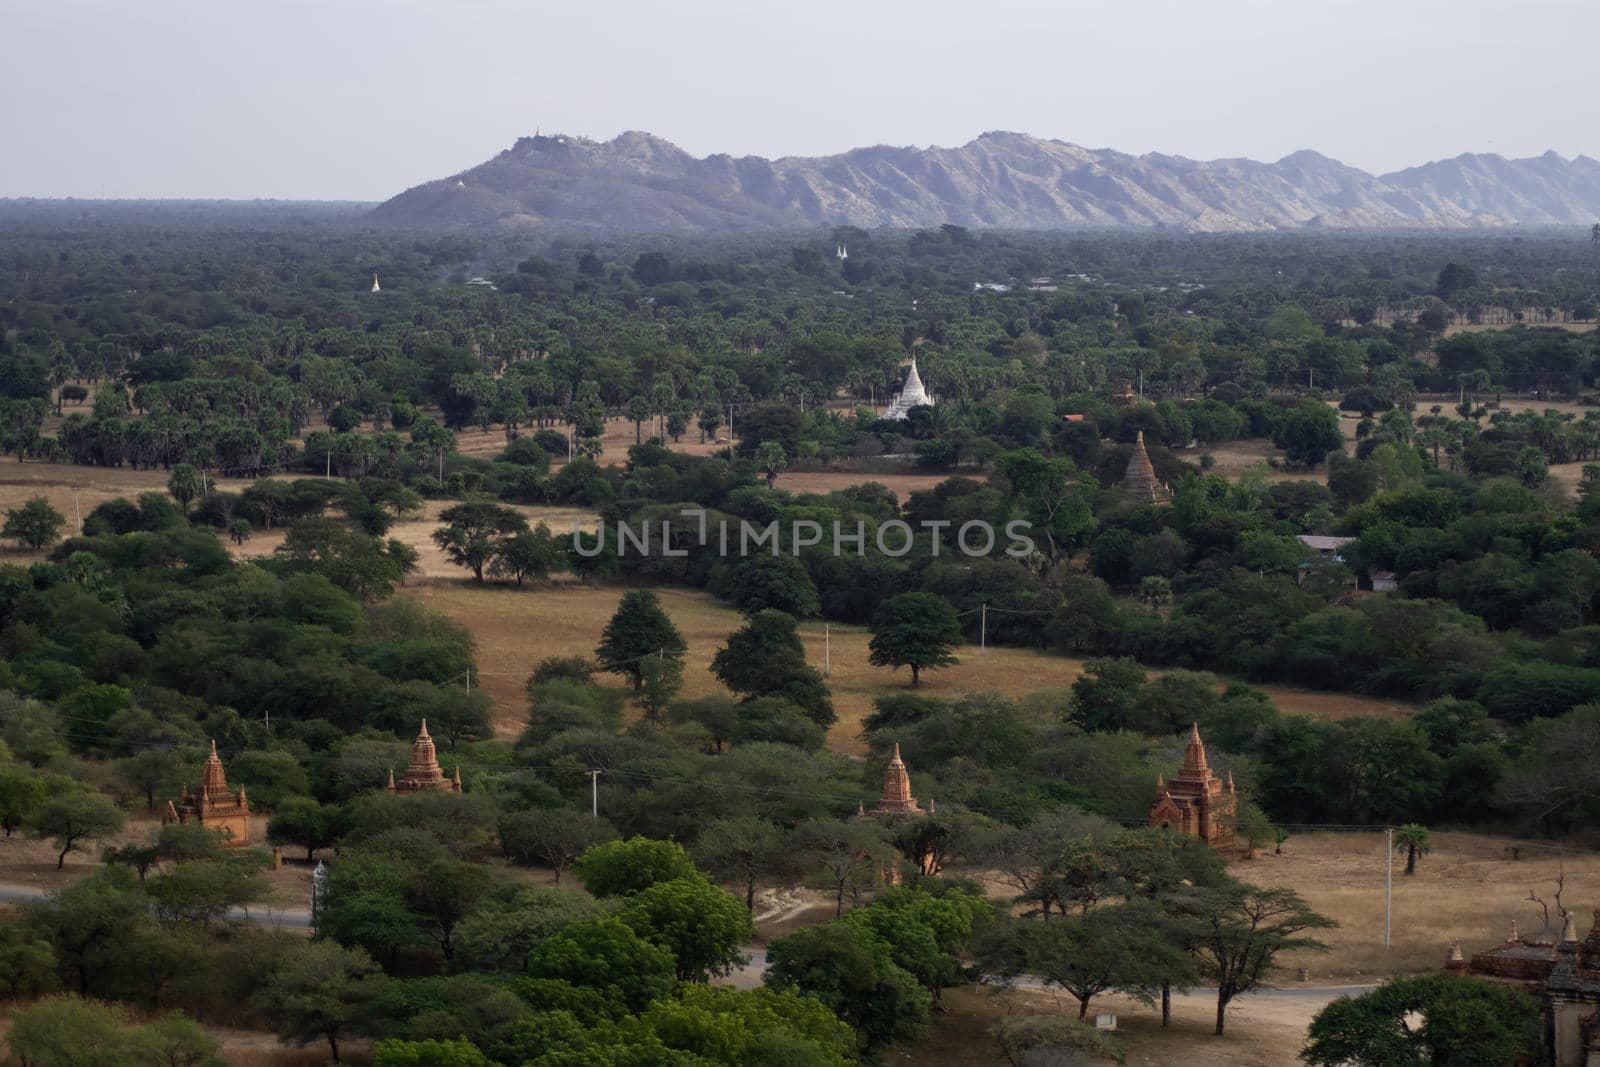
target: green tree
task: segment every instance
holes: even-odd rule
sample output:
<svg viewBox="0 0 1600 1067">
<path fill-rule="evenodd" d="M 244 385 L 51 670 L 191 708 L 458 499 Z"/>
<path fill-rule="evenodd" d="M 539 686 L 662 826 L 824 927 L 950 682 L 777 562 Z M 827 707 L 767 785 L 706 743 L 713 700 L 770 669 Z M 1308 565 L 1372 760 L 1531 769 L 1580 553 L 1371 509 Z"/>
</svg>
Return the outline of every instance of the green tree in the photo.
<svg viewBox="0 0 1600 1067">
<path fill-rule="evenodd" d="M 187 512 L 191 502 L 202 494 L 203 483 L 200 473 L 192 464 L 181 463 L 174 466 L 167 482 L 167 488 L 181 511 Z"/>
<path fill-rule="evenodd" d="M 1300 1058 L 1315 1067 L 1371 1067 L 1423 1063 L 1459 1067 L 1491 1067 L 1520 1062 L 1534 1055 L 1539 1045 L 1539 1012 L 1537 1003 L 1526 993 L 1507 986 L 1463 976 L 1438 974 L 1392 979 L 1367 994 L 1336 999 L 1323 1008 L 1312 1021 Z"/>
<path fill-rule="evenodd" d="M 778 476 L 788 468 L 788 457 L 782 444 L 776 440 L 764 440 L 755 448 L 754 460 L 758 469 L 762 471 L 769 488 L 774 487 Z"/>
<path fill-rule="evenodd" d="M 175 1011 L 135 1030 L 132 1035 L 137 1055 L 148 1057 L 148 1062 L 157 1067 L 224 1067 L 225 1061 L 220 1054 L 222 1044 L 198 1023 Z"/>
<path fill-rule="evenodd" d="M 501 846 L 507 857 L 519 863 L 540 865 L 549 868 L 558 884 L 567 868 L 586 851 L 615 837 L 615 831 L 607 821 L 590 818 L 571 809 L 555 808 L 508 812 L 500 818 L 498 829 Z"/>
<path fill-rule="evenodd" d="M 116 764 L 119 775 L 131 786 L 143 793 L 147 803 L 147 810 L 154 810 L 156 793 L 169 788 L 180 780 L 185 770 L 182 760 L 171 749 L 155 747 L 142 750 L 131 756 L 118 760 Z"/>
<path fill-rule="evenodd" d="M 1273 427 L 1272 439 L 1274 444 L 1285 451 L 1288 462 L 1296 466 L 1313 467 L 1319 464 L 1332 452 L 1342 451 L 1344 441 L 1337 412 L 1321 401 L 1306 399 L 1280 417 Z"/>
<path fill-rule="evenodd" d="M 1431 834 L 1427 828 L 1417 823 L 1406 823 L 1394 831 L 1394 848 L 1406 853 L 1406 866 L 1403 874 L 1414 875 L 1419 857 L 1428 853 L 1431 849 Z"/>
<path fill-rule="evenodd" d="M 783 937 L 769 945 L 765 983 L 775 990 L 793 990 L 815 998 L 855 1029 L 862 1049 L 871 1053 L 893 1042 L 914 1040 L 926 1030 L 930 1016 L 931 994 L 909 973 L 893 962 L 890 947 L 871 930 L 858 924 L 836 921 Z"/>
<path fill-rule="evenodd" d="M 649 721 L 659 726 L 662 722 L 663 713 L 676 697 L 683 684 L 683 664 L 678 658 L 661 655 L 656 657 L 648 657 L 639 664 L 642 683 L 638 692 L 639 700 Z"/>
<path fill-rule="evenodd" d="M 120 1067 L 139 1062 L 134 1035 L 128 1028 L 128 1015 L 118 1006 L 66 994 L 48 998 L 13 1014 L 6 1043 L 20 1062 L 41 1067 Z"/>
<path fill-rule="evenodd" d="M 786 873 L 792 865 L 787 836 L 771 821 L 756 815 L 744 814 L 726 816 L 707 825 L 695 839 L 695 856 L 704 867 L 719 879 L 733 883 L 743 891 L 746 909 L 753 912 L 756 888 L 761 881 Z"/>
<path fill-rule="evenodd" d="M 693 877 L 697 873 L 687 852 L 677 842 L 636 836 L 625 840 L 610 841 L 595 845 L 583 853 L 576 865 L 578 875 L 587 890 L 597 898 L 630 896 L 661 882 Z"/>
<path fill-rule="evenodd" d="M 823 878 L 835 897 L 836 918 L 842 917 L 845 897 L 855 898 L 878 881 L 885 870 L 893 869 L 898 862 L 898 856 L 881 825 L 872 820 L 819 818 L 810 820 L 800 826 L 796 836 L 796 849 Z"/>
<path fill-rule="evenodd" d="M 412 1041 L 388 1039 L 375 1044 L 372 1067 L 493 1067 L 492 1061 L 477 1047 L 465 1039 Z"/>
<path fill-rule="evenodd" d="M 25 825 L 47 796 L 48 788 L 46 780 L 35 772 L 21 765 L 0 766 L 0 824 L 6 837 L 11 837 L 15 829 Z"/>
<path fill-rule="evenodd" d="M 441 512 L 440 521 L 446 524 L 433 532 L 432 539 L 453 563 L 471 570 L 476 581 L 482 583 L 485 569 L 506 550 L 509 543 L 517 536 L 529 532 L 526 519 L 512 508 L 488 502 L 471 502 L 455 505 Z"/>
<path fill-rule="evenodd" d="M 43 801 L 29 819 L 29 828 L 37 838 L 53 840 L 59 849 L 57 869 L 63 868 L 66 855 L 89 840 L 108 836 L 123 828 L 124 816 L 113 802 L 99 793 L 87 790 L 74 790 Z"/>
<path fill-rule="evenodd" d="M 798 618 L 812 617 L 820 611 L 820 602 L 815 585 L 804 563 L 792 555 L 756 555 L 743 560 L 733 567 L 726 581 L 719 584 L 716 591 L 733 602 L 742 613 L 749 615 L 768 609 L 783 611 Z"/>
<path fill-rule="evenodd" d="M 912 592 L 898 595 L 883 602 L 873 616 L 869 646 L 869 661 L 873 666 L 910 667 L 912 688 L 918 687 L 921 670 L 952 665 L 958 662 L 953 652 L 962 640 L 962 630 L 956 612 L 944 598 L 932 593 Z"/>
<path fill-rule="evenodd" d="M 761 611 L 748 619 L 744 627 L 730 635 L 725 645 L 713 657 L 711 671 L 731 690 L 748 698 L 767 696 L 782 697 L 801 707 L 821 726 L 831 725 L 835 718 L 830 700 L 820 674 L 808 665 L 794 618 L 785 613 L 770 609 Z"/>
<path fill-rule="evenodd" d="M 558 568 L 563 557 L 563 547 L 559 539 L 552 535 L 546 524 L 540 523 L 531 531 L 519 533 L 505 541 L 488 569 L 494 577 L 511 577 L 519 587 L 528 579 L 541 580 Z"/>
<path fill-rule="evenodd" d="M 1137 662 L 1130 657 L 1092 659 L 1086 665 L 1083 674 L 1072 685 L 1072 716 L 1084 729 L 1092 731 L 1111 731 L 1129 728 L 1139 713 L 1139 701 L 1146 682 L 1146 675 Z"/>
<path fill-rule="evenodd" d="M 44 497 L 33 497 L 20 507 L 7 510 L 4 525 L 0 527 L 0 537 L 13 538 L 29 549 L 39 551 L 56 541 L 66 524 L 66 518 L 55 510 Z"/>
<path fill-rule="evenodd" d="M 735 898 L 698 875 L 656 883 L 631 896 L 620 917 L 639 935 L 671 952 L 676 962 L 676 978 L 682 982 L 707 982 L 713 977 L 723 977 L 749 960 L 739 951 L 755 934 L 749 911 Z"/>
<path fill-rule="evenodd" d="M 308 797 L 290 797 L 281 803 L 272 816 L 267 828 L 268 842 L 275 845 L 305 848 L 308 863 L 318 849 L 331 847 L 337 840 L 339 833 L 339 809 L 334 806 L 325 806 Z"/>
<path fill-rule="evenodd" d="M 983 969 L 1009 980 L 1030 973 L 1066 991 L 1079 1003 L 1078 1019 L 1085 1020 L 1092 998 L 1108 991 L 1118 990 L 1153 1004 L 1155 991 L 1174 975 L 1183 973 L 1187 962 L 1180 948 L 1167 939 L 1147 906 L 1120 905 L 1097 909 L 1083 916 L 1070 915 L 1049 921 L 1013 920 L 988 937 L 979 953 Z"/>
<path fill-rule="evenodd" d="M 1217 988 L 1216 1035 L 1223 1035 L 1227 1005 L 1237 996 L 1260 987 L 1270 973 L 1279 952 L 1324 949 L 1323 943 L 1304 935 L 1306 931 L 1334 927 L 1337 923 L 1313 911 L 1295 892 L 1281 888 L 1262 889 L 1235 881 L 1216 886 L 1176 892 L 1171 896 L 1171 908 L 1182 920 L 1202 975 Z"/>
<path fill-rule="evenodd" d="M 624 593 L 614 614 L 602 632 L 601 640 L 595 655 L 605 670 L 622 675 L 630 680 L 636 693 L 642 689 L 644 682 L 643 663 L 646 657 L 664 656 L 680 659 L 686 650 L 684 639 L 661 607 L 659 599 L 653 591 L 635 589 Z"/>
<path fill-rule="evenodd" d="M 598 992 L 624 1011 L 639 1013 L 651 1003 L 668 995 L 673 985 L 674 963 L 672 953 L 640 937 L 622 920 L 611 915 L 577 921 L 541 943 L 533 950 L 528 962 L 528 974 L 534 978 L 554 979 Z"/>
<path fill-rule="evenodd" d="M 319 939 L 295 946 L 282 956 L 255 996 L 257 1005 L 275 1020 L 286 1042 L 304 1045 L 326 1040 L 334 1063 L 340 1062 L 340 1039 L 361 1029 L 366 1007 L 379 991 L 383 977 L 376 963 L 362 949 L 353 949 Z"/>
</svg>

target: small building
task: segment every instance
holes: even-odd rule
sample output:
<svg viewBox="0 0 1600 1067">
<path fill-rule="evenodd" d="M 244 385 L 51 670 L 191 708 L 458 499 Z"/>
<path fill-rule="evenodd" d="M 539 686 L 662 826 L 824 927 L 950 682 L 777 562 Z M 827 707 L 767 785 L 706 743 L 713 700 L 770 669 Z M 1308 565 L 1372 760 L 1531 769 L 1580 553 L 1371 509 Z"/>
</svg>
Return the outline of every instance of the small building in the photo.
<svg viewBox="0 0 1600 1067">
<path fill-rule="evenodd" d="M 1164 504 L 1170 502 L 1170 495 L 1156 475 L 1145 444 L 1143 430 L 1137 432 L 1133 451 L 1122 479 L 1122 488 L 1141 504 Z"/>
<path fill-rule="evenodd" d="M 1058 287 L 1054 281 L 1048 277 L 1037 277 L 1030 280 L 1028 286 L 1030 291 L 1037 292 L 1054 292 L 1058 291 Z"/>
<path fill-rule="evenodd" d="M 1386 570 L 1377 570 L 1370 573 L 1371 587 L 1374 592 L 1390 593 L 1398 591 L 1398 578 L 1395 572 Z"/>
<path fill-rule="evenodd" d="M 224 847 L 247 847 L 250 843 L 249 807 L 245 791 L 242 787 L 235 792 L 229 789 L 214 739 L 203 767 L 201 785 L 197 791 L 192 791 L 185 785 L 179 798 L 167 802 L 161 821 L 163 825 L 193 822 L 222 835 Z"/>
<path fill-rule="evenodd" d="M 1230 770 L 1225 782 L 1212 774 L 1197 724 L 1192 726 L 1182 769 L 1170 784 L 1158 774 L 1156 801 L 1148 812 L 1148 825 L 1199 839 L 1219 849 L 1233 847 L 1238 800 Z"/>
<path fill-rule="evenodd" d="M 1316 553 L 1321 557 L 1332 562 L 1344 563 L 1343 550 L 1357 539 L 1353 537 L 1314 535 L 1298 535 L 1297 539 L 1300 543 Z"/>
<path fill-rule="evenodd" d="M 936 402 L 933 396 L 926 391 L 920 376 L 915 359 L 913 357 L 903 386 L 884 413 L 883 418 L 896 421 L 908 419 L 911 409 L 920 406 L 934 406 Z"/>
<path fill-rule="evenodd" d="M 1540 1067 L 1600 1067 L 1600 909 L 1596 909 L 1588 936 L 1580 943 L 1572 913 L 1566 915 L 1560 940 L 1543 935 L 1524 939 L 1513 924 L 1508 939 L 1465 960 L 1458 941 L 1450 946 L 1444 970 L 1519 988 L 1541 1000 L 1540 1048 L 1535 1062 Z"/>
<path fill-rule="evenodd" d="M 411 793 L 427 791 L 462 792 L 462 786 L 458 767 L 451 778 L 445 777 L 437 760 L 435 746 L 423 719 L 420 732 L 412 747 L 409 765 L 401 778 L 397 781 L 390 769 L 386 790 L 391 793 Z"/>
</svg>

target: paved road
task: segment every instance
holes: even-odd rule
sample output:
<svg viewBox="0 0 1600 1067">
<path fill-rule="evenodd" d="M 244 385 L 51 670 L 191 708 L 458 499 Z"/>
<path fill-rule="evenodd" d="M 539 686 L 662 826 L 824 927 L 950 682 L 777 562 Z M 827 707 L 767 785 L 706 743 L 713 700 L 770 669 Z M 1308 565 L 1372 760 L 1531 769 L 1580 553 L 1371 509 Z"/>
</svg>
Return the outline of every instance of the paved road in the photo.
<svg viewBox="0 0 1600 1067">
<path fill-rule="evenodd" d="M 231 909 L 229 917 L 262 925 L 294 930 L 309 930 L 311 925 L 310 910 L 302 908 L 276 908 L 254 907 Z M 0 904 L 20 903 L 41 899 L 49 895 L 51 891 L 40 887 L 10 884 L 0 884 Z"/>
</svg>

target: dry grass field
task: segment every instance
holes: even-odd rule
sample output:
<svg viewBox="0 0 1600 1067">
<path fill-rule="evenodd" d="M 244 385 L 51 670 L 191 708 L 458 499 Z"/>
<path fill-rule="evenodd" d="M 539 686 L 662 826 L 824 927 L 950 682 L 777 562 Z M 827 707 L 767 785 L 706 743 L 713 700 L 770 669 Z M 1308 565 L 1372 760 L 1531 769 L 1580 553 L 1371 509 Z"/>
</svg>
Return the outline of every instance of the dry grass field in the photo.
<svg viewBox="0 0 1600 1067">
<path fill-rule="evenodd" d="M 1158 1011 L 1121 996 L 1095 997 L 1090 1010 L 1117 1014 L 1117 1032 L 1127 1048 L 1127 1063 L 1139 1067 L 1162 1067 L 1182 1063 L 1221 1067 L 1285 1067 L 1296 1062 L 1308 1025 L 1317 1010 L 1339 994 L 1328 991 L 1307 992 L 1302 994 L 1239 998 L 1229 1007 L 1227 1031 L 1223 1038 L 1213 1036 L 1215 1001 L 1210 995 L 1173 995 L 1171 1024 L 1163 1029 Z M 884 1060 L 919 1067 L 989 1067 L 1006 1062 L 989 1029 L 1008 1016 L 1039 1014 L 1076 1016 L 1077 1004 L 1070 996 L 1053 990 L 1019 989 L 1001 992 L 981 987 L 964 987 L 944 992 L 943 1011 L 935 1013 L 927 1036 L 910 1047 L 889 1049 Z"/>
<path fill-rule="evenodd" d="M 551 655 L 590 655 L 623 590 L 562 581 L 522 590 L 502 585 L 479 586 L 451 578 L 418 580 L 404 591 L 470 628 L 477 639 L 482 686 L 495 699 L 497 728 L 503 733 L 516 734 L 525 722 L 526 704 L 523 687 L 534 664 Z M 839 719 L 828 735 L 829 747 L 852 754 L 865 750 L 857 734 L 876 696 L 907 687 L 909 674 L 869 666 L 866 629 L 812 621 L 802 624 L 801 632 L 810 663 L 819 669 L 830 666 L 828 682 Z M 968 646 L 961 650 L 957 666 L 926 673 L 920 691 L 934 696 L 993 691 L 1013 697 L 1040 690 L 1067 688 L 1082 672 L 1084 661 L 1028 649 Z M 737 612 L 704 593 L 667 588 L 657 590 L 664 607 L 683 635 L 688 647 L 684 692 L 691 697 L 722 690 L 708 670 L 712 657 L 742 620 Z M 1331 718 L 1362 714 L 1396 717 L 1410 713 L 1403 703 L 1273 686 L 1263 687 L 1283 711 Z"/>
<path fill-rule="evenodd" d="M 1421 858 L 1415 875 L 1403 875 L 1403 854 L 1396 854 L 1393 883 L 1392 948 L 1382 946 L 1385 852 L 1382 832 L 1317 832 L 1292 835 L 1280 856 L 1268 853 L 1232 864 L 1233 873 L 1250 882 L 1296 889 L 1320 912 L 1342 923 L 1319 936 L 1331 947 L 1327 953 L 1307 953 L 1287 960 L 1288 967 L 1307 967 L 1315 984 L 1439 968 L 1451 941 L 1459 938 L 1466 955 L 1500 944 L 1514 920 L 1525 936 L 1541 931 L 1540 909 L 1526 899 L 1531 891 L 1551 900 L 1559 874 L 1566 872 L 1565 905 L 1577 914 L 1581 933 L 1587 935 L 1593 909 L 1600 906 L 1600 853 L 1559 851 L 1552 846 L 1486 835 L 1434 832 L 1431 853 Z M 1514 846 L 1521 858 L 1511 859 Z"/>
</svg>

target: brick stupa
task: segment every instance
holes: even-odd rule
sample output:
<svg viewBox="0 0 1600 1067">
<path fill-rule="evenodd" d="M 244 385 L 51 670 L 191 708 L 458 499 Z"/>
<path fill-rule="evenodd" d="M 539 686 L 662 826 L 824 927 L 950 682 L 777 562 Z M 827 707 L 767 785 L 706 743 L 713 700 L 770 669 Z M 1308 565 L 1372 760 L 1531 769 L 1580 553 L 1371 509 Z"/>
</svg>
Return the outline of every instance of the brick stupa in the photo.
<svg viewBox="0 0 1600 1067">
<path fill-rule="evenodd" d="M 874 816 L 897 818 L 904 818 L 925 814 L 912 795 L 907 769 L 902 759 L 898 743 L 896 743 L 893 756 L 886 767 L 881 796 L 876 806 L 869 813 Z"/>
<path fill-rule="evenodd" d="M 1230 771 L 1226 783 L 1211 771 L 1197 725 L 1193 725 L 1182 769 L 1170 785 L 1158 776 L 1156 801 L 1148 813 L 1149 826 L 1170 829 L 1183 835 L 1196 837 L 1218 848 L 1230 848 L 1234 843 L 1234 827 L 1237 811 L 1237 796 Z"/>
<path fill-rule="evenodd" d="M 1121 484 L 1124 491 L 1142 504 L 1162 504 L 1168 502 L 1169 496 L 1166 489 L 1157 478 L 1144 441 L 1144 434 L 1141 429 L 1137 434 L 1135 443 Z"/>
<path fill-rule="evenodd" d="M 186 785 L 177 801 L 169 800 L 162 815 L 162 824 L 195 822 L 222 835 L 224 847 L 244 847 L 250 844 L 249 807 L 245 791 L 242 787 L 235 792 L 229 788 L 214 739 L 203 767 L 201 787 L 194 792 Z"/>
<path fill-rule="evenodd" d="M 460 792 L 462 788 L 458 767 L 451 778 L 445 777 L 437 760 L 435 745 L 427 730 L 426 720 L 422 720 L 419 734 L 412 747 L 409 765 L 401 778 L 397 782 L 391 769 L 386 787 L 389 793 L 409 793 L 427 791 Z"/>
</svg>

